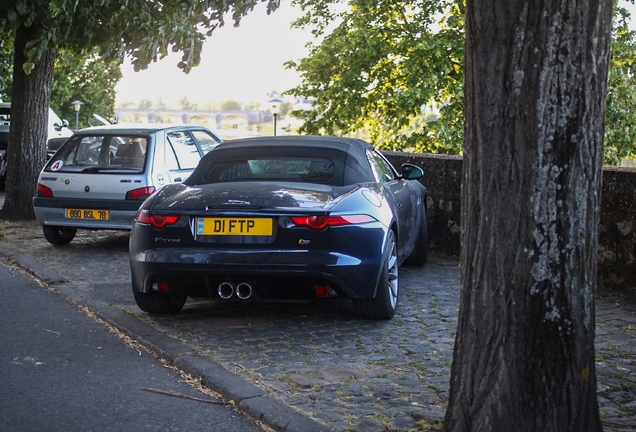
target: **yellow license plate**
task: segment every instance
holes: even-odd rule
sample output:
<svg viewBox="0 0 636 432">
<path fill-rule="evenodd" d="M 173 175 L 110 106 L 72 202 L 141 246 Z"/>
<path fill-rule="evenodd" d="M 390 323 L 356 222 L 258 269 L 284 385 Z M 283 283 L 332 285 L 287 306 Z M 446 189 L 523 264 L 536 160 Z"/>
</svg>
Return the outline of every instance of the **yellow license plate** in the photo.
<svg viewBox="0 0 636 432">
<path fill-rule="evenodd" d="M 271 236 L 273 232 L 273 222 L 271 218 L 197 218 L 197 235 L 223 235 L 246 236 Z"/>
<path fill-rule="evenodd" d="M 66 217 L 70 219 L 84 219 L 105 220 L 109 220 L 110 215 L 109 210 L 104 210 L 82 209 L 66 209 Z"/>
</svg>

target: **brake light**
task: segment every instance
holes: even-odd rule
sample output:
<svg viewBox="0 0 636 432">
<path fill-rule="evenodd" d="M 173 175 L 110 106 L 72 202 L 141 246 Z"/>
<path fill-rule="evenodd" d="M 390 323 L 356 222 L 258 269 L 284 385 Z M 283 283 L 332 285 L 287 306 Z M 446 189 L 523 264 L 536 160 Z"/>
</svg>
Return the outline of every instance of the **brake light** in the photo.
<svg viewBox="0 0 636 432">
<path fill-rule="evenodd" d="M 37 185 L 37 196 L 40 197 L 47 197 L 52 198 L 54 197 L 52 189 L 39 183 Z"/>
<path fill-rule="evenodd" d="M 150 196 L 156 190 L 154 186 L 148 186 L 150 187 L 145 187 L 132 190 L 126 193 L 126 200 L 144 200 Z"/>
<path fill-rule="evenodd" d="M 293 223 L 297 226 L 307 227 L 316 230 L 322 230 L 328 227 L 367 223 L 376 220 L 369 215 L 341 215 L 339 216 L 291 216 L 290 218 Z"/>
<path fill-rule="evenodd" d="M 139 212 L 136 216 L 136 221 L 143 224 L 147 224 L 157 229 L 161 229 L 169 225 L 174 225 L 181 217 L 177 215 L 164 215 L 143 213 Z"/>
</svg>

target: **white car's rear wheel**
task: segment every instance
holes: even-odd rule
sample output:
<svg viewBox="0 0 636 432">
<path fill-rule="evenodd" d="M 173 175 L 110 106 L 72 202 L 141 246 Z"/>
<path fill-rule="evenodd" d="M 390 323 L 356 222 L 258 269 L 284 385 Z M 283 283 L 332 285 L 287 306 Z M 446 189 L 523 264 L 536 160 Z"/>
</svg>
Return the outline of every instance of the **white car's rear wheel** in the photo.
<svg viewBox="0 0 636 432">
<path fill-rule="evenodd" d="M 59 246 L 68 244 L 73 240 L 76 234 L 77 230 L 76 228 L 66 227 L 53 226 L 49 225 L 43 225 L 43 233 L 47 241 L 49 241 L 51 244 Z"/>
</svg>

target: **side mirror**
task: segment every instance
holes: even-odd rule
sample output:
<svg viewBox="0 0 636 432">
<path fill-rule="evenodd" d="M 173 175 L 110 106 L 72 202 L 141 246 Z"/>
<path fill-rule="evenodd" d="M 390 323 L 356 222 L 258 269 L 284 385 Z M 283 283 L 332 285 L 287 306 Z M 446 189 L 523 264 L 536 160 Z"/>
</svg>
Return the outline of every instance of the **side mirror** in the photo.
<svg viewBox="0 0 636 432">
<path fill-rule="evenodd" d="M 409 180 L 416 180 L 422 178 L 425 172 L 419 167 L 412 164 L 407 163 L 402 165 L 401 170 L 402 168 L 402 178 Z"/>
<path fill-rule="evenodd" d="M 59 132 L 64 128 L 68 128 L 69 126 L 69 124 L 67 120 L 62 120 L 62 124 L 61 125 L 58 123 L 57 122 L 53 124 L 53 128 L 57 131 Z"/>
</svg>

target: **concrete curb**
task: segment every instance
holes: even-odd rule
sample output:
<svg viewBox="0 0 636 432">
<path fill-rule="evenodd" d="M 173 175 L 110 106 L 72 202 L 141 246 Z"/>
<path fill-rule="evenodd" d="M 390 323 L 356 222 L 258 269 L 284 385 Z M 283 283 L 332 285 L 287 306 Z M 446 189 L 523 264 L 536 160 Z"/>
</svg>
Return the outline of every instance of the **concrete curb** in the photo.
<svg viewBox="0 0 636 432">
<path fill-rule="evenodd" d="M 68 281 L 67 280 L 54 271 L 28 256 L 17 251 L 2 241 L 0 241 L 0 255 L 1 255 L 16 263 L 27 272 L 48 285 L 55 285 L 65 283 Z"/>
<path fill-rule="evenodd" d="M 208 358 L 197 355 L 186 345 L 160 332 L 130 315 L 107 304 L 86 297 L 63 277 L 38 261 L 14 249 L 0 240 L 0 256 L 4 257 L 44 283 L 58 290 L 66 297 L 88 308 L 100 318 L 188 374 L 201 377 L 203 385 L 218 393 L 227 401 L 234 401 L 237 407 L 247 415 L 262 422 L 274 430 L 284 432 L 311 432 L 328 431 L 329 428 L 295 410 L 283 402 L 268 395 L 266 391 L 224 368 L 219 364 Z"/>
</svg>

